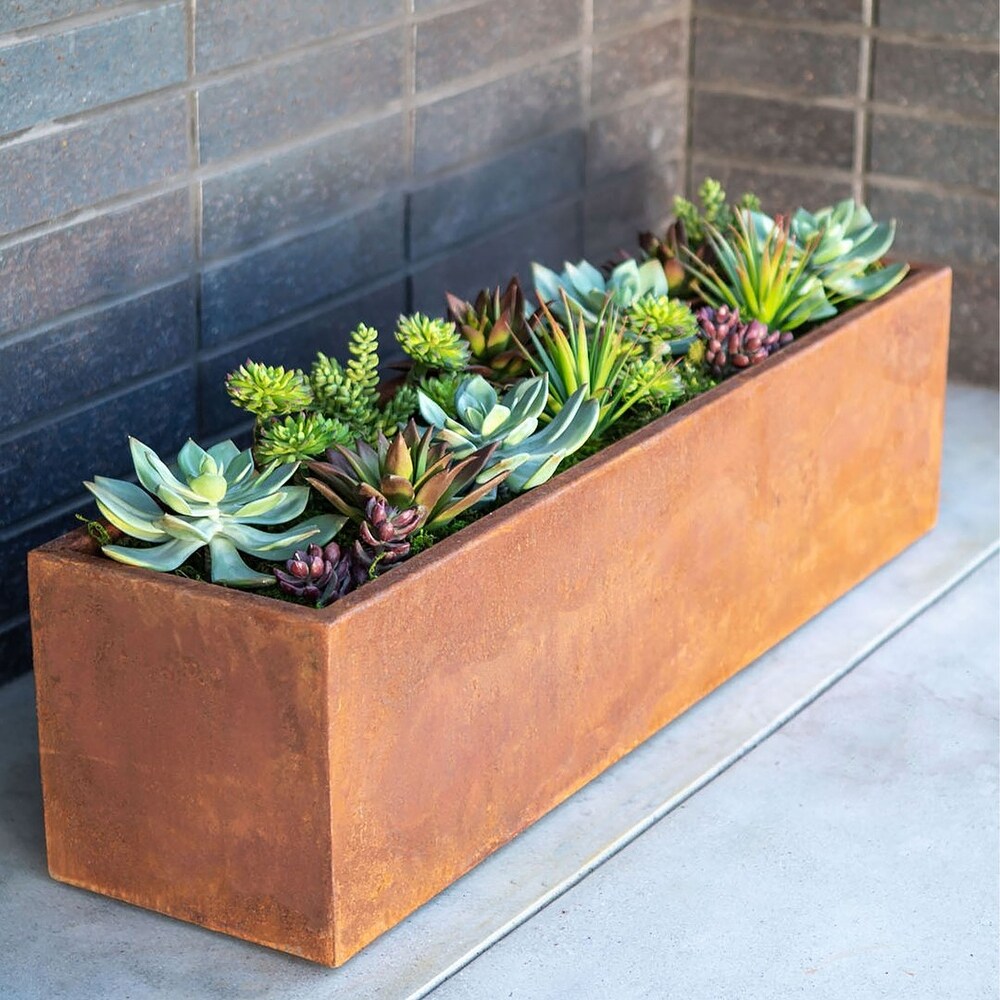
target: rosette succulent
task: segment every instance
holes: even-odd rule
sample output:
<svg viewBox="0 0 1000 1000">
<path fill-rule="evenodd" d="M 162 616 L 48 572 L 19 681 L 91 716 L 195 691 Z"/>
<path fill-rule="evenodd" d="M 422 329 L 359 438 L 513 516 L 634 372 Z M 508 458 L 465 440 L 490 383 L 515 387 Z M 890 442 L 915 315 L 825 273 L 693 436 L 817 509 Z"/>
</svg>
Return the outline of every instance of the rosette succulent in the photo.
<svg viewBox="0 0 1000 1000">
<path fill-rule="evenodd" d="M 283 366 L 268 366 L 248 359 L 244 364 L 226 377 L 226 390 L 235 405 L 262 420 L 277 415 L 288 414 L 308 408 L 313 403 L 313 394 L 308 380 L 302 371 L 295 369 L 286 370 Z"/>
<path fill-rule="evenodd" d="M 327 462 L 315 461 L 307 464 L 311 475 L 307 480 L 335 509 L 359 524 L 364 521 L 367 504 L 372 497 L 381 498 L 398 511 L 421 507 L 425 510 L 423 525 L 431 529 L 443 525 L 491 493 L 509 474 L 509 468 L 486 469 L 496 445 L 481 449 L 458 461 L 443 442 L 433 442 L 434 427 L 421 433 L 412 421 L 390 441 L 381 434 L 374 448 L 359 438 L 353 450 L 339 445 L 327 453 Z"/>
<path fill-rule="evenodd" d="M 353 553 L 357 573 L 371 576 L 377 568 L 399 562 L 409 554 L 411 548 L 410 537 L 421 525 L 426 515 L 425 509 L 419 506 L 400 511 L 391 506 L 383 497 L 371 497 L 366 504 L 364 520 L 360 523 Z"/>
<path fill-rule="evenodd" d="M 477 374 L 464 380 L 454 396 L 454 419 L 425 394 L 420 393 L 419 406 L 423 420 L 437 428 L 437 440 L 443 441 L 457 458 L 464 458 L 489 445 L 497 446 L 485 468 L 506 467 L 511 470 L 504 484 L 510 492 L 518 493 L 542 484 L 552 476 L 563 459 L 577 450 L 590 438 L 597 424 L 600 408 L 596 401 L 588 398 L 583 387 L 569 397 L 554 418 L 541 430 L 536 429 L 548 398 L 548 375 L 521 380 L 508 390 L 501 400 L 492 385 Z"/>
<path fill-rule="evenodd" d="M 789 332 L 769 329 L 757 319 L 742 323 L 738 312 L 723 306 L 716 309 L 707 306 L 699 311 L 698 320 L 705 346 L 704 362 L 715 379 L 723 378 L 745 368 L 761 363 L 777 350 L 792 342 L 794 336 Z"/>
<path fill-rule="evenodd" d="M 254 525 L 280 526 L 302 514 L 308 499 L 308 487 L 286 486 L 298 465 L 273 463 L 258 473 L 249 450 L 241 452 L 231 440 L 205 450 L 189 439 L 177 455 L 176 472 L 167 466 L 150 447 L 131 437 L 130 448 L 139 485 L 99 476 L 84 484 L 93 495 L 103 516 L 126 535 L 153 545 L 141 548 L 114 544 L 102 546 L 104 554 L 129 565 L 161 571 L 175 570 L 200 548 L 209 546 L 212 581 L 237 586 L 262 586 L 274 578 L 249 568 L 239 553 L 270 561 L 286 560 L 306 542 L 327 543 L 345 522 L 342 516 L 323 515 L 279 532 L 262 530 Z"/>
<path fill-rule="evenodd" d="M 335 443 L 345 444 L 351 442 L 353 436 L 349 427 L 335 418 L 329 418 L 318 412 L 311 411 L 283 417 L 273 417 L 259 424 L 255 453 L 259 462 L 299 462 L 320 456 Z"/>
<path fill-rule="evenodd" d="M 517 344 L 527 342 L 527 326 L 525 300 L 516 276 L 502 293 L 499 287 L 492 291 L 483 289 L 472 304 L 451 294 L 446 294 L 449 315 L 459 333 L 468 344 L 471 356 L 469 369 L 487 377 L 496 383 L 507 383 L 523 376 L 530 370 Z"/>
<path fill-rule="evenodd" d="M 437 369 L 448 371 L 464 369 L 470 361 L 470 348 L 466 340 L 456 332 L 456 324 L 439 318 L 430 318 L 420 312 L 409 316 L 400 316 L 396 327 L 396 338 L 403 350 L 413 361 L 418 374 Z"/>
<path fill-rule="evenodd" d="M 576 264 L 565 263 L 563 272 L 559 274 L 537 263 L 532 264 L 535 289 L 541 302 L 547 304 L 554 313 L 566 322 L 571 321 L 570 306 L 590 323 L 595 323 L 609 299 L 618 310 L 626 310 L 638 300 L 648 295 L 665 296 L 670 292 L 662 267 L 654 260 L 639 263 L 630 258 L 615 266 L 607 279 L 600 270 L 583 259 Z"/>
<path fill-rule="evenodd" d="M 696 318 L 686 302 L 664 296 L 655 296 L 650 294 L 636 300 L 628 310 L 629 328 L 635 338 L 646 345 L 651 357 L 662 357 L 667 354 L 684 355 L 697 335 L 698 326 Z"/>
<path fill-rule="evenodd" d="M 902 262 L 884 266 L 879 262 L 891 247 L 895 234 L 895 221 L 876 223 L 866 207 L 850 198 L 812 214 L 800 207 L 791 219 L 791 236 L 800 247 L 815 246 L 808 260 L 808 268 L 822 283 L 831 302 L 837 304 L 853 300 L 872 300 L 885 294 L 899 283 L 909 270 L 909 266 Z M 768 217 L 758 214 L 753 218 L 759 228 L 771 227 L 774 223 Z"/>
</svg>

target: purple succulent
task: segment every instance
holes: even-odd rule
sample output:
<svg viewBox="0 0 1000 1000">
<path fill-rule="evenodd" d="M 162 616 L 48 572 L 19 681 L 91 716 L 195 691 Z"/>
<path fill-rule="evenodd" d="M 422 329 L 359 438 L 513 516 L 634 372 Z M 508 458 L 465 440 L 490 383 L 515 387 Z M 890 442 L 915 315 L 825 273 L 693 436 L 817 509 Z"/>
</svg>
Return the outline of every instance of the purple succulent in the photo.
<svg viewBox="0 0 1000 1000">
<path fill-rule="evenodd" d="M 400 561 L 409 554 L 411 545 L 409 537 L 423 523 L 426 512 L 422 506 L 398 511 L 382 497 L 371 497 L 365 506 L 365 517 L 359 527 L 359 536 L 355 544 L 353 553 L 356 565 L 366 574 L 376 560 L 381 564 L 390 564 Z"/>
<path fill-rule="evenodd" d="M 315 601 L 329 581 L 336 560 L 340 558 L 340 550 L 335 542 L 331 542 L 324 548 L 311 543 L 305 551 L 298 550 L 286 563 L 284 569 L 275 568 L 273 572 L 278 584 L 285 593 Z"/>
<path fill-rule="evenodd" d="M 716 308 L 704 307 L 696 313 L 700 334 L 706 345 L 705 362 L 715 378 L 722 378 L 744 368 L 761 363 L 775 351 L 791 343 L 794 338 L 791 332 L 772 331 L 757 319 L 745 324 L 740 319 L 739 312 L 726 306 Z"/>
</svg>

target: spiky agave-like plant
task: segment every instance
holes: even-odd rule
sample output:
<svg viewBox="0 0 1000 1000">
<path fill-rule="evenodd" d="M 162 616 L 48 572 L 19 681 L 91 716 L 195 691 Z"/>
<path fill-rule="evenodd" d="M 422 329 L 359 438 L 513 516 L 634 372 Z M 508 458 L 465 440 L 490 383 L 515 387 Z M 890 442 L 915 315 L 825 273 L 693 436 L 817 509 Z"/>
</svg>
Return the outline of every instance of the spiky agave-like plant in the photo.
<svg viewBox="0 0 1000 1000">
<path fill-rule="evenodd" d="M 111 544 L 102 546 L 103 553 L 125 564 L 160 571 L 175 570 L 204 545 L 209 547 L 212 581 L 237 586 L 260 586 L 273 582 L 273 577 L 253 570 L 241 559 L 240 552 L 268 561 L 286 560 L 307 540 L 320 545 L 332 539 L 346 518 L 326 514 L 279 532 L 261 530 L 258 526 L 280 526 L 301 515 L 308 501 L 308 487 L 285 486 L 298 465 L 273 463 L 257 473 L 250 450 L 241 451 L 229 440 L 205 450 L 190 439 L 178 453 L 176 475 L 150 447 L 130 437 L 132 459 L 139 484 L 98 476 L 83 485 L 92 493 L 103 516 L 126 535 L 153 544 L 149 547 L 133 547 Z"/>
</svg>

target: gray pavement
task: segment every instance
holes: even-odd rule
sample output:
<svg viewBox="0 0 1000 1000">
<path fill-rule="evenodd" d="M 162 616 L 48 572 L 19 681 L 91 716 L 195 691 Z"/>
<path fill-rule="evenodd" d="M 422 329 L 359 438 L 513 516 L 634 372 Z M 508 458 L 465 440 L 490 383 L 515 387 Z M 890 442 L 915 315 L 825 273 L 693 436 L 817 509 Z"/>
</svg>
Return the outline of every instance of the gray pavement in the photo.
<svg viewBox="0 0 1000 1000">
<path fill-rule="evenodd" d="M 331 971 L 50 881 L 45 873 L 31 684 L 27 677 L 0 690 L 0 998 L 341 998 L 582 997 L 958 997 L 996 996 L 997 539 L 998 535 L 997 394 L 954 385 L 949 392 L 941 519 L 934 531 L 341 968 Z"/>
</svg>

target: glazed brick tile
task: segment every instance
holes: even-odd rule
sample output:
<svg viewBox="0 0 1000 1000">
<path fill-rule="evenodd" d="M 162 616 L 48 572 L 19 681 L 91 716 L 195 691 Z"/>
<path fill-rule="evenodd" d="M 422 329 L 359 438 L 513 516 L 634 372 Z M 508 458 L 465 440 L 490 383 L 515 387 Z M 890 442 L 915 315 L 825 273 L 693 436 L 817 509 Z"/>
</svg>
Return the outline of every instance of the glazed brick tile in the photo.
<svg viewBox="0 0 1000 1000">
<path fill-rule="evenodd" d="M 0 191 L 0 234 L 17 231 L 182 173 L 188 166 L 188 115 L 184 96 L 176 95 L 151 105 L 127 106 L 107 115 L 91 119 L 35 140 L 16 143 L 0 149 L 0 175 L 5 179 Z"/>
<path fill-rule="evenodd" d="M 403 259 L 403 195 L 391 195 L 372 207 L 340 219 L 318 231 L 257 251 L 225 264 L 206 269 L 202 278 L 202 346 L 219 346 L 227 340 L 370 281 L 399 267 Z"/>
<path fill-rule="evenodd" d="M 518 276 L 529 297 L 531 296 L 531 262 L 536 260 L 556 267 L 565 259 L 578 260 L 583 249 L 579 207 L 576 203 L 542 213 L 414 272 L 412 279 L 414 308 L 436 315 L 443 314 L 445 307 L 444 295 L 446 291 L 470 298 L 482 288 L 505 284 L 513 274 Z"/>
<path fill-rule="evenodd" d="M 217 70 L 281 51 L 310 41 L 345 32 L 369 28 L 403 14 L 404 6 L 401 0 L 339 0 L 324 2 L 313 0 L 199 0 L 197 5 L 196 36 L 196 66 L 199 73 Z"/>
<path fill-rule="evenodd" d="M 130 434 L 170 457 L 195 429 L 195 380 L 193 370 L 187 369 L 100 403 L 82 412 L 21 435 L 5 444 L 0 462 L 0 529 L 29 516 L 41 515 L 48 508 L 81 494 L 81 482 L 93 475 L 125 476 L 131 469 L 127 439 Z M 26 468 L 45 469 L 45 490 L 40 493 L 36 479 L 23 473 Z"/>
<path fill-rule="evenodd" d="M 198 96 L 201 158 L 207 163 L 262 146 L 276 145 L 335 122 L 339 118 L 368 110 L 376 112 L 402 95 L 404 37 L 402 29 L 393 29 L 363 40 L 307 53 L 284 62 L 222 82 L 203 85 Z"/>
<path fill-rule="evenodd" d="M 946 261 L 956 266 L 997 264 L 998 258 L 998 222 L 996 206 L 990 199 L 921 191 L 900 190 L 871 184 L 868 206 L 876 218 L 896 218 L 897 234 L 893 252 L 903 257 Z"/>
<path fill-rule="evenodd" d="M 580 57 L 575 54 L 553 62 L 547 61 L 537 68 L 521 72 L 416 110 L 415 169 L 418 174 L 425 174 L 455 165 L 463 160 L 483 157 L 491 150 L 504 149 L 552 130 L 581 114 L 580 76 L 581 70 Z"/>
<path fill-rule="evenodd" d="M 5 401 L 0 420 L 0 432 L 105 391 L 125 381 L 178 365 L 196 349 L 195 295 L 192 283 L 188 279 L 32 335 L 0 344 L 0 397 Z"/>
<path fill-rule="evenodd" d="M 232 405 L 224 388 L 225 376 L 249 358 L 265 363 L 309 370 L 318 351 L 345 362 L 348 358 L 347 347 L 349 333 L 361 322 L 380 330 L 380 356 L 383 362 L 399 353 L 392 333 L 398 316 L 406 310 L 406 287 L 404 281 L 395 281 L 376 290 L 342 303 L 307 320 L 290 325 L 235 349 L 203 361 L 199 367 L 199 395 L 203 436 L 214 435 L 244 420 L 247 415 Z"/>
<path fill-rule="evenodd" d="M 0 566 L 4 566 L 4 585 L 0 590 L 0 622 L 25 613 L 28 609 L 27 552 L 81 525 L 75 517 L 76 512 L 90 517 L 97 514 L 96 506 L 80 488 L 81 496 L 78 511 L 60 514 L 41 522 L 26 530 L 0 538 Z M 3 625 L 0 623 L 0 651 L 3 647 Z"/>
<path fill-rule="evenodd" d="M 26 329 L 56 317 L 62 313 L 111 296 L 120 295 L 178 276 L 191 267 L 192 251 L 188 190 L 168 193 L 110 213 L 29 239 L 0 250 L 0 265 L 4 278 L 0 285 L 0 334 Z"/>
<path fill-rule="evenodd" d="M 31 669 L 32 665 L 32 655 L 30 631 L 28 624 L 24 622 L 0 630 L 0 685 Z"/>
<path fill-rule="evenodd" d="M 127 0 L 6 0 L 0 8 L 0 32 L 12 31 L 45 24 L 68 17 L 119 6 Z"/>
<path fill-rule="evenodd" d="M 0 135 L 184 81 L 186 73 L 185 28 L 184 3 L 175 2 L 58 34 L 23 41 L 0 48 Z"/>
<path fill-rule="evenodd" d="M 595 31 L 619 30 L 636 20 L 668 17 L 672 16 L 679 17 L 686 15 L 690 7 L 689 0 L 593 0 L 593 22 Z"/>
<path fill-rule="evenodd" d="M 597 41 L 594 46 L 592 68 L 592 99 L 595 104 L 605 104 L 625 97 L 633 92 L 667 80 L 683 77 L 686 71 L 686 52 L 688 41 L 688 27 L 685 20 L 673 19 L 650 28 L 644 28 L 626 36 L 604 41 Z"/>
<path fill-rule="evenodd" d="M 742 16 L 749 18 L 764 17 L 782 20 L 809 20 L 826 23 L 847 22 L 862 22 L 862 0 L 695 0 L 695 10 L 698 14 L 710 12 Z"/>
<path fill-rule="evenodd" d="M 553 202 L 573 195 L 582 187 L 584 167 L 584 135 L 577 129 L 551 136 L 457 175 L 445 177 L 414 191 L 410 197 L 411 257 L 421 257 L 469 238 L 485 235 L 491 230 Z"/>
<path fill-rule="evenodd" d="M 906 107 L 919 107 L 966 116 L 995 119 L 998 112 L 998 58 L 996 53 L 949 50 L 940 46 L 921 46 L 884 42 L 876 41 L 874 53 L 874 98 L 878 101 Z"/>
<path fill-rule="evenodd" d="M 641 103 L 619 108 L 592 120 L 589 130 L 587 153 L 587 177 L 590 182 L 645 164 L 675 159 L 684 148 L 686 139 L 687 91 L 682 83 L 674 89 L 646 97 Z"/>
<path fill-rule="evenodd" d="M 875 113 L 871 127 L 870 168 L 873 172 L 952 185 L 978 188 L 987 193 L 995 192 L 998 185 L 998 129 L 958 124 L 942 123 Z"/>
<path fill-rule="evenodd" d="M 819 96 L 852 97 L 857 93 L 860 39 L 790 29 L 780 31 L 741 22 L 700 17 L 696 20 L 693 44 L 693 75 L 699 82 L 731 86 L 735 89 L 743 87 L 770 87 L 783 93 L 815 97 Z"/>
<path fill-rule="evenodd" d="M 637 236 L 640 231 L 661 230 L 672 210 L 673 198 L 681 192 L 682 164 L 678 161 L 641 165 L 588 190 L 585 208 L 585 239 L 584 254 L 587 259 L 599 263 L 618 256 L 619 249 L 633 255 L 638 252 Z"/>
<path fill-rule="evenodd" d="M 203 252 L 208 258 L 253 245 L 282 231 L 314 224 L 321 218 L 349 210 L 358 202 L 401 183 L 405 172 L 404 121 L 401 114 L 352 128 L 287 152 L 281 152 L 243 168 L 232 170 L 203 182 Z"/>
<path fill-rule="evenodd" d="M 499 63 L 550 47 L 554 42 L 566 43 L 580 34 L 583 18 L 583 0 L 552 0 L 541 4 L 534 0 L 506 0 L 501 11 L 491 3 L 447 14 L 418 25 L 416 31 L 416 88 L 420 91 L 489 69 Z"/>
<path fill-rule="evenodd" d="M 853 160 L 854 116 L 852 111 L 822 107 L 806 107 L 795 103 L 702 92 L 695 95 L 692 123 L 692 144 L 695 152 L 715 156 L 767 160 L 777 164 L 819 166 L 829 168 L 851 169 Z"/>
<path fill-rule="evenodd" d="M 984 268 L 955 268 L 953 275 L 953 300 L 951 333 L 949 349 L 949 377 L 997 386 L 1000 369 L 1000 295 L 997 267 Z"/>
<path fill-rule="evenodd" d="M 989 39 L 997 38 L 1000 10 L 996 3 L 976 0 L 934 0 L 930 2 L 916 2 L 912 0 L 880 0 L 876 6 L 878 22 L 880 26 L 892 31 L 907 33 Z"/>
<path fill-rule="evenodd" d="M 770 214 L 787 214 L 802 206 L 814 210 L 852 196 L 851 180 L 816 176 L 806 176 L 779 172 L 763 166 L 758 169 L 725 166 L 711 161 L 695 158 L 692 163 L 690 184 L 693 191 L 707 175 L 720 181 L 731 199 L 739 198 L 745 192 L 756 193 L 761 200 L 763 209 Z"/>
</svg>

